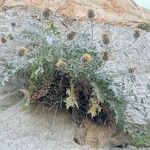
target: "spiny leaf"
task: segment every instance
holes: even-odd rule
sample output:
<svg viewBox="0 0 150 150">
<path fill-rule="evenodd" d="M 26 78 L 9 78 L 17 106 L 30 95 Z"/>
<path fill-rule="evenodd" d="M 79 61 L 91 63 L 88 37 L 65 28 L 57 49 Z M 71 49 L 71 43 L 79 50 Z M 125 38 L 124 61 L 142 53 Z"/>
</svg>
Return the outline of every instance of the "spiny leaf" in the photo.
<svg viewBox="0 0 150 150">
<path fill-rule="evenodd" d="M 103 98 L 102 100 L 102 94 L 101 96 L 100 90 L 97 84 L 93 82 L 92 81 L 92 85 L 94 89 L 94 91 L 96 94 L 97 98 L 100 102 L 104 102 Z"/>
</svg>

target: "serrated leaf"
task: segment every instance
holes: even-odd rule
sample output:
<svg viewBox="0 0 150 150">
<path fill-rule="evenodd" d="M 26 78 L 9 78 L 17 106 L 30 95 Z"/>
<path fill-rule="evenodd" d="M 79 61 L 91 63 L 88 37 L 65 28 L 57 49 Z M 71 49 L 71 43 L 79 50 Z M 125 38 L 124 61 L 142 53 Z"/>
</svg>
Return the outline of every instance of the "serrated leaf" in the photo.
<svg viewBox="0 0 150 150">
<path fill-rule="evenodd" d="M 43 74 L 44 72 L 43 68 L 41 67 L 40 67 L 35 71 L 35 75 L 38 76 L 39 73 Z"/>
<path fill-rule="evenodd" d="M 97 84 L 93 82 L 92 84 L 94 88 L 94 92 L 96 93 L 97 98 L 100 102 L 104 102 L 102 98 L 102 95 L 100 94 L 100 90 Z"/>
</svg>

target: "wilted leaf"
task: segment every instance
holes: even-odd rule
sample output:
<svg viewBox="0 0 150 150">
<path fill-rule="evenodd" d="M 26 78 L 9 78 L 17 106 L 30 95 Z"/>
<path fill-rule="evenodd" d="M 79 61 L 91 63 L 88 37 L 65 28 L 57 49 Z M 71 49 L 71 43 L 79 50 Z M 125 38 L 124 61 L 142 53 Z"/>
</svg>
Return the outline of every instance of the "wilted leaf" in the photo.
<svg viewBox="0 0 150 150">
<path fill-rule="evenodd" d="M 28 110 L 29 108 L 29 104 L 25 103 L 25 105 L 23 105 L 21 111 L 23 112 Z"/>
<path fill-rule="evenodd" d="M 25 97 L 26 101 L 30 103 L 30 96 L 31 96 L 29 91 L 25 89 L 20 89 L 19 91 L 23 93 Z"/>
<path fill-rule="evenodd" d="M 25 96 L 26 103 L 25 104 L 22 108 L 22 111 L 28 110 L 27 109 L 30 103 L 30 96 L 31 96 L 29 91 L 25 89 L 21 89 L 20 92 L 22 92 Z"/>
<path fill-rule="evenodd" d="M 93 99 L 91 101 L 91 106 L 88 111 L 88 114 L 91 114 L 92 118 L 96 116 L 101 110 L 102 109 L 97 100 Z"/>
<path fill-rule="evenodd" d="M 44 84 L 39 87 L 36 91 L 32 92 L 31 99 L 33 101 L 35 101 L 41 98 L 46 95 L 49 91 L 49 89 L 51 84 L 52 83 L 48 82 Z"/>
<path fill-rule="evenodd" d="M 67 91 L 67 93 L 69 97 L 65 99 L 67 100 L 63 101 L 66 103 L 66 108 L 69 109 L 71 107 L 75 107 L 79 108 L 76 98 L 74 90 L 74 88 L 72 85 L 70 90 L 69 88 Z"/>
</svg>

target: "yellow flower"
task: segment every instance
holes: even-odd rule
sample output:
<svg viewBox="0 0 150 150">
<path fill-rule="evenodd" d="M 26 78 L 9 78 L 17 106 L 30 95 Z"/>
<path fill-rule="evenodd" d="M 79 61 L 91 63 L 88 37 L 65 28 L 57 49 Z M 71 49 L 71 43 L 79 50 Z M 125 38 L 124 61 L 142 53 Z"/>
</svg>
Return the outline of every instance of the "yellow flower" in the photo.
<svg viewBox="0 0 150 150">
<path fill-rule="evenodd" d="M 20 57 L 24 56 L 28 53 L 29 49 L 25 47 L 22 47 L 18 49 L 18 54 Z"/>
<path fill-rule="evenodd" d="M 87 63 L 93 60 L 91 56 L 89 55 L 91 54 L 83 54 L 82 58 L 81 56 L 81 61 L 85 63 Z"/>
<path fill-rule="evenodd" d="M 65 68 L 66 64 L 62 59 L 59 59 L 59 60 L 56 65 L 57 67 L 61 69 Z"/>
</svg>

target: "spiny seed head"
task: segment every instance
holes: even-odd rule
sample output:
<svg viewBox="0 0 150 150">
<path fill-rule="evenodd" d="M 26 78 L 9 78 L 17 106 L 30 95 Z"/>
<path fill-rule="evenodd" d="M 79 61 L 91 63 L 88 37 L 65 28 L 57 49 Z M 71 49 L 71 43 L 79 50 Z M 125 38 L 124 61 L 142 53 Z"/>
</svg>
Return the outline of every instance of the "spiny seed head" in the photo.
<svg viewBox="0 0 150 150">
<path fill-rule="evenodd" d="M 81 61 L 85 63 L 87 63 L 93 60 L 90 54 L 83 54 L 82 58 L 81 56 Z"/>
<path fill-rule="evenodd" d="M 140 37 L 140 31 L 139 30 L 135 30 L 133 34 L 134 38 L 136 39 Z"/>
<path fill-rule="evenodd" d="M 60 58 L 56 65 L 56 67 L 58 67 L 60 69 L 64 69 L 66 65 L 66 63 L 61 59 Z"/>
<path fill-rule="evenodd" d="M 10 40 L 13 40 L 14 38 L 12 34 L 9 34 L 8 36 Z"/>
<path fill-rule="evenodd" d="M 106 50 L 103 54 L 103 59 L 104 61 L 108 61 L 110 56 L 109 52 L 107 51 Z"/>
<path fill-rule="evenodd" d="M 67 34 L 67 39 L 69 40 L 73 40 L 75 36 L 76 33 L 73 31 L 71 31 L 71 32 Z"/>
<path fill-rule="evenodd" d="M 45 19 L 49 19 L 50 14 L 50 10 L 51 9 L 47 8 L 45 10 L 44 9 L 42 13 Z"/>
<path fill-rule="evenodd" d="M 24 56 L 28 53 L 29 49 L 25 47 L 22 47 L 18 49 L 18 54 L 20 57 Z"/>
<path fill-rule="evenodd" d="M 13 26 L 16 26 L 16 23 L 15 22 L 11 22 L 12 27 Z"/>
<path fill-rule="evenodd" d="M 94 11 L 91 9 L 89 9 L 87 13 L 88 18 L 91 19 L 95 17 Z"/>
<path fill-rule="evenodd" d="M 9 7 L 5 5 L 6 6 L 2 6 L 2 10 L 5 11 L 9 9 Z"/>
<path fill-rule="evenodd" d="M 2 37 L 1 40 L 2 43 L 6 43 L 7 41 L 8 40 L 4 37 Z"/>
<path fill-rule="evenodd" d="M 129 67 L 128 69 L 129 73 L 133 74 L 135 72 L 136 68 L 137 67 Z"/>
<path fill-rule="evenodd" d="M 109 44 L 110 41 L 109 36 L 107 33 L 104 33 L 102 36 L 103 45 L 104 44 L 106 45 Z"/>
</svg>

